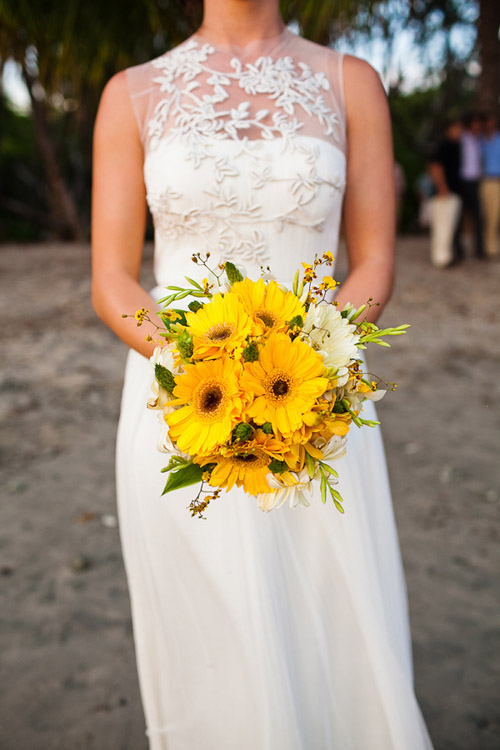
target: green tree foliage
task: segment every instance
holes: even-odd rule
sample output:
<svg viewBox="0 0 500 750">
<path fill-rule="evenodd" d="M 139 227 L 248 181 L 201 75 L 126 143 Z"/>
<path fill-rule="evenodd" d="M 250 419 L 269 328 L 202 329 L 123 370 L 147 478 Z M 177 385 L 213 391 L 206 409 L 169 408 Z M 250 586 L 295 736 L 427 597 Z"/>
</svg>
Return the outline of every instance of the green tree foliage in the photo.
<svg viewBox="0 0 500 750">
<path fill-rule="evenodd" d="M 7 239 L 26 240 L 37 239 L 39 227 L 47 227 L 47 218 L 44 201 L 44 174 L 38 150 L 35 143 L 32 119 L 18 114 L 10 109 L 4 97 L 0 95 L 0 242 Z"/>
<path fill-rule="evenodd" d="M 51 229 L 53 235 L 62 239 L 79 238 L 88 234 L 90 173 L 92 128 L 100 94 L 106 81 L 118 71 L 156 56 L 180 42 L 196 29 L 202 19 L 200 11 L 192 1 L 193 12 L 187 14 L 175 0 L 126 0 L 104 3 L 99 0 L 67 0 L 64 4 L 50 0 L 0 0 L 0 64 L 11 58 L 19 63 L 31 98 L 33 130 L 45 176 L 46 222 L 38 222 L 41 230 Z M 341 0 L 319 3 L 310 1 L 284 0 L 283 11 L 286 21 L 297 20 L 303 33 L 310 38 L 327 43 L 334 24 L 353 16 L 357 6 L 371 7 L 376 0 L 360 0 L 356 3 Z M 9 200 L 10 211 L 36 222 L 36 214 L 20 201 Z"/>
<path fill-rule="evenodd" d="M 100 93 L 107 79 L 121 69 L 159 54 L 165 49 L 182 40 L 190 32 L 185 18 L 174 1 L 160 0 L 122 0 L 118 3 L 103 3 L 96 0 L 68 0 L 64 4 L 46 0 L 0 0 L 0 63 L 10 58 L 19 62 L 30 95 L 35 138 L 45 172 L 46 188 L 45 201 L 52 233 L 62 239 L 76 239 L 88 233 L 88 216 L 92 129 Z M 26 211 L 17 205 L 18 213 L 26 215 Z"/>
<path fill-rule="evenodd" d="M 92 129 L 99 98 L 106 81 L 117 71 L 156 56 L 180 42 L 196 29 L 202 18 L 197 0 L 126 0 L 104 3 L 100 0 L 67 0 L 63 3 L 46 0 L 0 0 L 0 67 L 8 59 L 15 59 L 21 67 L 32 103 L 31 126 L 12 114 L 6 117 L 19 133 L 19 145 L 30 133 L 36 142 L 36 155 L 32 143 L 26 152 L 30 156 L 24 160 L 25 176 L 14 175 L 2 185 L 4 197 L 0 212 L 4 212 L 7 198 L 10 212 L 29 220 L 43 233 L 62 238 L 77 238 L 88 234 Z M 438 31 L 449 41 L 455 29 L 470 22 L 470 7 L 477 4 L 467 0 L 293 0 L 282 0 L 281 9 L 286 23 L 296 21 L 303 36 L 323 44 L 336 43 L 342 38 L 374 34 L 390 43 L 401 14 L 414 26 L 423 42 Z M 436 85 L 439 91 L 433 104 L 444 111 L 454 89 L 448 85 L 457 69 L 463 72 L 464 64 L 449 43 L 449 55 L 442 64 L 445 74 Z M 422 140 L 405 116 L 397 84 L 390 93 L 397 128 L 412 134 L 407 138 L 408 148 L 419 149 Z M 12 149 L 0 141 L 2 163 L 13 169 Z M 45 188 L 22 191 L 23 180 L 38 186 L 44 173 Z M 480 0 L 482 11 L 488 8 L 498 0 Z M 193 11 L 187 14 L 183 9 L 186 3 Z"/>
</svg>

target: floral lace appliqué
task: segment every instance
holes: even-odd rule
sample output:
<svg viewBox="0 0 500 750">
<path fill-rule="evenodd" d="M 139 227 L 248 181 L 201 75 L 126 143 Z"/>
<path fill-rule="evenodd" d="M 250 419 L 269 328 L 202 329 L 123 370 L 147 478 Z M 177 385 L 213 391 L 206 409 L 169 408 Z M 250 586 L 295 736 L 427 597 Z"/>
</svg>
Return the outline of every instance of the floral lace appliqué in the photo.
<svg viewBox="0 0 500 750">
<path fill-rule="evenodd" d="M 269 260 L 268 237 L 294 224 L 315 233 L 324 231 L 325 213 L 318 211 L 315 201 L 321 189 L 342 195 L 345 174 L 318 168 L 321 159 L 317 138 L 298 137 L 306 122 L 314 121 L 314 131 L 326 141 L 335 142 L 339 118 L 326 103 L 324 95 L 331 87 L 324 72 L 313 72 L 309 66 L 290 57 L 260 57 L 252 63 L 244 63 L 236 57 L 230 59 L 227 71 L 216 70 L 211 59 L 216 50 L 208 43 L 201 44 L 192 39 L 152 62 L 158 73 L 152 80 L 160 89 L 160 98 L 147 125 L 150 158 L 168 161 L 168 148 L 184 155 L 184 168 L 193 170 L 193 183 L 203 188 L 196 199 L 176 187 L 175 175 L 165 171 L 161 180 L 148 188 L 148 199 L 159 241 L 198 237 L 227 258 L 263 264 Z M 282 202 L 271 201 L 269 191 L 283 196 Z M 297 165 L 295 170 L 283 168 L 287 163 Z M 262 142 L 273 142 L 272 151 Z M 222 141 L 230 141 L 227 148 L 222 148 Z M 159 146 L 166 157 L 159 157 Z M 262 106 L 254 106 L 257 98 Z"/>
<path fill-rule="evenodd" d="M 308 65 L 301 62 L 295 63 L 291 56 L 276 58 L 261 56 L 253 63 L 243 63 L 236 56 L 230 60 L 231 72 L 222 72 L 211 67 L 209 57 L 216 51 L 208 42 L 201 45 L 195 40 L 190 40 L 152 63 L 161 73 L 153 79 L 165 95 L 157 105 L 148 126 L 150 148 L 154 150 L 164 136 L 166 123 L 172 117 L 168 133 L 196 133 L 198 137 L 239 138 L 252 127 L 257 130 L 260 138 L 288 137 L 298 132 L 303 124 L 296 115 L 296 107 L 319 121 L 324 136 L 332 136 L 338 123 L 338 117 L 327 105 L 323 94 L 330 89 L 329 81 L 323 72 L 312 72 Z M 228 88 L 235 84 L 250 97 L 265 93 L 276 108 L 270 117 L 269 109 L 264 108 L 252 113 L 249 101 L 243 101 L 236 107 L 220 107 L 230 96 Z M 202 75 L 211 92 L 197 95 Z"/>
</svg>

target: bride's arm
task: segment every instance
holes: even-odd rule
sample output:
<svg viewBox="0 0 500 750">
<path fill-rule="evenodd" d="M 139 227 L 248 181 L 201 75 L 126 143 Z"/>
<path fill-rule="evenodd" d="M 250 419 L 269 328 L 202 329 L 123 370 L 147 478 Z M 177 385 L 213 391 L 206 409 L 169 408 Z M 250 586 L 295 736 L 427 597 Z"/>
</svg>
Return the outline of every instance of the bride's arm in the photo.
<svg viewBox="0 0 500 750">
<path fill-rule="evenodd" d="M 371 296 L 380 306 L 372 308 L 369 317 L 372 321 L 377 318 L 392 292 L 394 269 L 395 210 L 394 168 L 390 118 L 386 96 L 378 75 L 370 65 L 356 57 L 346 56 L 344 60 L 344 86 L 346 106 L 347 134 L 347 180 L 344 204 L 344 221 L 349 263 L 349 275 L 336 296 L 340 308 L 348 301 L 357 306 L 363 305 Z"/>
<path fill-rule="evenodd" d="M 128 345 L 147 357 L 151 355 L 154 345 L 145 341 L 146 333 L 155 333 L 150 325 L 137 326 L 133 320 L 121 318 L 123 312 L 134 314 L 140 308 L 150 309 L 150 317 L 157 320 L 155 314 L 157 306 L 151 297 L 139 284 L 139 278 L 146 219 L 146 200 L 143 173 L 143 151 L 127 88 L 125 73 L 119 73 L 110 80 L 103 92 L 95 125 L 94 139 L 92 206 L 92 302 L 97 315 Z"/>
</svg>

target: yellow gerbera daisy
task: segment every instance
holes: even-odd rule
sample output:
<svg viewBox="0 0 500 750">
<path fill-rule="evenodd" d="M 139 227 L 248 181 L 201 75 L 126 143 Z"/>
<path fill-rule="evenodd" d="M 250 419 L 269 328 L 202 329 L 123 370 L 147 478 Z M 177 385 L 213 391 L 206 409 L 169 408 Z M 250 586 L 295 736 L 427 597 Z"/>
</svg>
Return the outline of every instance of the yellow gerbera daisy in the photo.
<svg viewBox="0 0 500 750">
<path fill-rule="evenodd" d="M 266 284 L 262 278 L 255 282 L 246 277 L 243 281 L 233 284 L 231 292 L 237 295 L 262 332 L 271 330 L 275 332 L 285 330 L 287 322 L 298 316 L 305 318 L 306 311 L 299 299 L 291 292 L 284 292 L 275 280 Z"/>
<path fill-rule="evenodd" d="M 242 371 L 241 365 L 226 357 L 218 359 L 185 366 L 185 373 L 177 376 L 172 405 L 182 404 L 180 408 L 165 416 L 165 420 L 169 426 L 171 439 L 177 442 L 178 448 L 183 452 L 192 455 L 209 453 L 219 444 L 228 439 L 235 424 L 240 420 L 245 403 L 239 384 L 239 377 Z"/>
<path fill-rule="evenodd" d="M 247 336 L 253 332 L 254 325 L 251 318 L 247 313 L 238 297 L 230 293 L 224 295 L 217 294 L 205 305 L 195 313 L 191 312 L 186 314 L 186 318 L 189 332 L 193 335 L 193 355 L 195 359 L 219 358 L 225 352 L 232 352 L 239 347 L 243 347 Z"/>
<path fill-rule="evenodd" d="M 287 334 L 280 333 L 271 333 L 267 341 L 260 351 L 259 360 L 252 363 L 246 363 L 241 383 L 242 389 L 255 397 L 246 414 L 260 424 L 271 422 L 274 432 L 287 437 L 301 426 L 304 414 L 310 411 L 316 398 L 325 392 L 329 384 L 328 379 L 322 376 L 325 369 L 320 355 L 298 338 L 292 341 Z"/>
<path fill-rule="evenodd" d="M 266 480 L 270 472 L 268 465 L 273 458 L 281 459 L 287 447 L 273 436 L 267 435 L 257 429 L 252 440 L 240 445 L 236 444 L 223 450 L 223 452 L 203 458 L 203 463 L 215 463 L 216 465 L 211 474 L 210 485 L 216 487 L 226 487 L 228 492 L 235 484 L 243 488 L 245 492 L 254 495 L 273 491 Z"/>
</svg>

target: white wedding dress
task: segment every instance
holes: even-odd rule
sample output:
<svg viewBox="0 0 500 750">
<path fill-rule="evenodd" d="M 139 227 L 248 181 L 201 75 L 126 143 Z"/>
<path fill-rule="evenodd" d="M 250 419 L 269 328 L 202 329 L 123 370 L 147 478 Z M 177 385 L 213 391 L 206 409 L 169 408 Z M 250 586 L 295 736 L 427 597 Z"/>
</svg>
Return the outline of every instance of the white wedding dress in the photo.
<svg viewBox="0 0 500 750">
<path fill-rule="evenodd" d="M 159 472 L 169 458 L 156 450 L 160 427 L 157 413 L 146 408 L 152 377 L 150 361 L 131 350 L 127 363 L 117 444 L 117 474 L 120 529 L 131 598 L 137 662 L 151 750 L 424 750 L 432 747 L 414 695 L 406 593 L 379 429 L 351 429 L 346 457 L 336 462 L 345 509 L 344 517 L 316 491 L 309 508 L 284 507 L 267 514 L 258 509 L 255 500 L 235 488 L 207 507 L 206 521 L 191 517 L 187 507 L 193 495 L 192 487 L 161 497 L 166 475 Z M 230 258 L 256 280 L 268 264 L 280 282 L 290 285 L 296 267 L 327 250 L 336 251 L 345 179 L 346 137 L 341 54 L 305 40 L 288 31 L 241 49 L 213 46 L 198 33 L 155 60 L 126 70 L 130 93 L 144 148 L 147 197 L 155 222 L 155 298 L 163 297 L 165 284 L 182 286 L 185 274 L 202 280 L 207 271 L 191 262 L 193 252 L 211 252 L 211 265 Z"/>
</svg>

